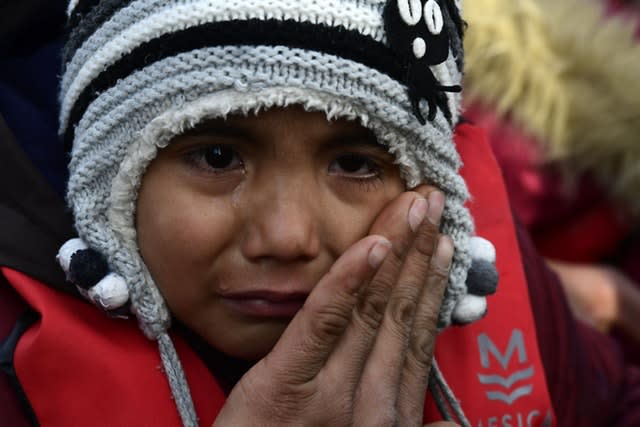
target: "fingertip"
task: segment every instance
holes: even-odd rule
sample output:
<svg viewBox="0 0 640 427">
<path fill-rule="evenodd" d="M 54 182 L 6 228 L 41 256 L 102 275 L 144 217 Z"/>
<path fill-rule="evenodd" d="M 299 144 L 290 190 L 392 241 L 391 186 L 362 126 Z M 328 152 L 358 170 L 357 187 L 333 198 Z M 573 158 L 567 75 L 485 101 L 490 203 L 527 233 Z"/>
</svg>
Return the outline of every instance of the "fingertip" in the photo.
<svg viewBox="0 0 640 427">
<path fill-rule="evenodd" d="M 419 196 L 414 199 L 410 207 L 407 218 L 410 227 L 413 232 L 417 231 L 419 227 L 427 213 L 429 206 L 427 200 L 423 197 Z"/>
<path fill-rule="evenodd" d="M 434 259 L 434 261 L 438 268 L 443 270 L 448 271 L 451 265 L 454 252 L 454 247 L 453 240 L 447 235 L 440 235 L 437 241 Z"/>
<path fill-rule="evenodd" d="M 383 236 L 379 236 L 379 238 L 373 245 L 369 251 L 368 256 L 368 261 L 370 266 L 374 269 L 378 269 L 383 262 L 386 257 L 389 253 L 392 247 L 391 242 Z"/>
<path fill-rule="evenodd" d="M 424 198 L 428 198 L 429 194 L 434 191 L 438 191 L 438 189 L 436 186 L 429 184 L 421 184 L 415 187 L 414 187 L 409 190 L 415 192 L 419 194 Z"/>
<path fill-rule="evenodd" d="M 437 190 L 430 193 L 428 197 L 428 211 L 426 216 L 432 224 L 438 226 L 444 209 L 445 201 L 445 196 L 443 192 Z"/>
</svg>

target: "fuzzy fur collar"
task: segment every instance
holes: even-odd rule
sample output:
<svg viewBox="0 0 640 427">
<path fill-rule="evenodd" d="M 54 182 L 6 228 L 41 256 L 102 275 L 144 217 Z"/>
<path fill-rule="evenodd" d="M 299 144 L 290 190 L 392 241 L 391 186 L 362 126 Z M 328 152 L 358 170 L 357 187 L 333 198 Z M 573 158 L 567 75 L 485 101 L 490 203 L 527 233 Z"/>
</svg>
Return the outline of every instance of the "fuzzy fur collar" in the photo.
<svg viewBox="0 0 640 427">
<path fill-rule="evenodd" d="M 594 175 L 611 195 L 623 201 L 631 211 L 640 216 L 640 84 L 640 43 L 633 38 L 635 24 L 618 18 L 605 18 L 602 2 L 590 0 L 474 0 L 465 3 L 464 16 L 469 25 L 465 42 L 466 58 L 465 96 L 468 101 L 487 103 L 495 107 L 500 114 L 508 115 L 544 144 L 549 159 L 563 159 L 574 174 L 588 172 Z"/>
</svg>

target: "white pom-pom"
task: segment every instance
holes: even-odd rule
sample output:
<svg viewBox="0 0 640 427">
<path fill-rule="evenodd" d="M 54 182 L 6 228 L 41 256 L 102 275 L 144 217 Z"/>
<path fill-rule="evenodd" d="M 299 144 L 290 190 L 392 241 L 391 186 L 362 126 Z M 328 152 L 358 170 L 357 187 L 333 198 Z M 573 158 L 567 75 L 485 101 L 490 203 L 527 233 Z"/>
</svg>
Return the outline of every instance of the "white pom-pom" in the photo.
<svg viewBox="0 0 640 427">
<path fill-rule="evenodd" d="M 80 250 L 83 250 L 89 248 L 86 244 L 82 239 L 78 238 L 73 238 L 64 243 L 60 248 L 56 258 L 61 267 L 65 273 L 69 273 L 69 267 L 71 258 L 74 253 Z"/>
<path fill-rule="evenodd" d="M 486 297 L 478 296 L 470 294 L 467 294 L 460 300 L 458 302 L 452 313 L 452 317 L 455 322 L 459 324 L 466 324 L 478 320 L 484 316 L 487 310 L 487 302 Z"/>
<path fill-rule="evenodd" d="M 474 236 L 470 238 L 469 247 L 471 253 L 471 257 L 475 259 L 487 261 L 491 263 L 495 263 L 496 259 L 496 253 L 495 248 L 492 243 L 488 240 L 478 236 Z"/>
<path fill-rule="evenodd" d="M 120 276 L 114 273 L 110 273 L 88 290 L 88 294 L 89 298 L 102 308 L 106 310 L 113 310 L 121 307 L 129 300 L 129 295 L 125 280 Z"/>
</svg>

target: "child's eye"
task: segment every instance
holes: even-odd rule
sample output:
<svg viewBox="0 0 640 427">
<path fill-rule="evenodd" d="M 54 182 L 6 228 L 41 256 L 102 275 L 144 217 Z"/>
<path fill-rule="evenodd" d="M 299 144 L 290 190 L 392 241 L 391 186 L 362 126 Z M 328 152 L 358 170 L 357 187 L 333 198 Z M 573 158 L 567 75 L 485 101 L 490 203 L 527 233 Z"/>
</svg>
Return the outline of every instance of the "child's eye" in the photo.
<svg viewBox="0 0 640 427">
<path fill-rule="evenodd" d="M 339 156 L 333 161 L 329 167 L 329 171 L 338 175 L 363 179 L 377 177 L 380 175 L 380 168 L 374 161 L 363 155 L 352 153 Z"/>
<path fill-rule="evenodd" d="M 226 169 L 235 165 L 239 160 L 238 156 L 231 148 L 218 145 L 207 147 L 204 150 L 204 159 L 211 168 L 218 169 Z"/>
<path fill-rule="evenodd" d="M 219 173 L 242 168 L 243 164 L 238 153 L 231 147 L 224 145 L 210 145 L 196 149 L 188 154 L 189 160 L 194 163 L 197 167 L 207 170 Z"/>
</svg>

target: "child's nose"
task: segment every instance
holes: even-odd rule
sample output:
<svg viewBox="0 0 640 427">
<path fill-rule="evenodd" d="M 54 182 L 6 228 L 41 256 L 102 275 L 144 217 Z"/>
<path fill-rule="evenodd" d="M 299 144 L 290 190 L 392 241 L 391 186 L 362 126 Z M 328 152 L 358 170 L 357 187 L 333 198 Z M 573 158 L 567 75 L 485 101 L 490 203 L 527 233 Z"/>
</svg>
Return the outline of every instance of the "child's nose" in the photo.
<svg viewBox="0 0 640 427">
<path fill-rule="evenodd" d="M 243 244 L 244 255 L 252 259 L 270 259 L 282 261 L 308 261 L 316 257 L 320 249 L 320 243 L 318 232 L 320 213 L 313 195 L 313 190 L 294 180 L 286 183 L 280 182 L 269 185 L 270 189 L 262 188 L 259 195 L 255 195 L 248 204 L 248 220 L 245 224 Z"/>
</svg>

